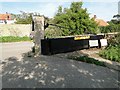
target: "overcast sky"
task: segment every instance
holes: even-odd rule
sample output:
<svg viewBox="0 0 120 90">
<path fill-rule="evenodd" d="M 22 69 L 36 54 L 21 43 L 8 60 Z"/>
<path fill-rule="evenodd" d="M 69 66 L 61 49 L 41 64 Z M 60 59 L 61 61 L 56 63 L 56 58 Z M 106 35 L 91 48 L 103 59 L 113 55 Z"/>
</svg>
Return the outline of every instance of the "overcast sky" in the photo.
<svg viewBox="0 0 120 90">
<path fill-rule="evenodd" d="M 16 14 L 21 12 L 19 11 L 32 12 L 38 12 L 42 15 L 48 16 L 49 17 L 53 17 L 55 14 L 59 5 L 62 5 L 64 7 L 69 7 L 71 3 L 71 2 L 76 1 L 82 1 L 80 0 L 62 0 L 64 1 L 58 0 L 0 0 L 0 13 L 4 13 L 6 12 L 10 13 L 14 13 Z M 83 2 L 83 8 L 87 8 L 88 9 L 88 13 L 91 13 L 91 16 L 96 15 L 97 15 L 97 17 L 106 20 L 104 21 L 108 21 L 112 19 L 113 15 L 118 14 L 118 1 L 120 0 L 82 0 Z"/>
</svg>

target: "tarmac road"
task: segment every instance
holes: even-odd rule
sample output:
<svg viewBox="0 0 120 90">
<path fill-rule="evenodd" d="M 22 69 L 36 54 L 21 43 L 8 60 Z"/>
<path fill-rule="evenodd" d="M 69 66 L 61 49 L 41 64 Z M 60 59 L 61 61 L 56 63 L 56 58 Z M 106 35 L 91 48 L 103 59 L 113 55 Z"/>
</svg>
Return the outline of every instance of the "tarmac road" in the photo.
<svg viewBox="0 0 120 90">
<path fill-rule="evenodd" d="M 0 49 L 2 52 L 2 57 L 0 57 L 0 60 L 2 60 L 6 59 L 10 57 L 15 57 L 13 56 L 20 58 L 23 56 L 20 54 L 25 53 L 29 51 L 30 51 L 33 44 L 32 42 L 15 42 L 13 43 L 1 43 L 0 45 L 1 45 Z"/>
<path fill-rule="evenodd" d="M 45 56 L 41 55 L 40 57 L 27 57 L 25 53 L 26 53 L 31 50 L 32 44 L 31 42 L 21 42 L 17 43 L 3 43 L 2 46 L 2 58 L 0 59 L 3 59 L 4 63 L 2 63 L 2 87 L 5 88 L 118 88 L 119 84 L 118 73 L 120 72 L 107 68 L 108 67 L 97 66 L 95 65 L 82 62 L 80 62 L 72 60 L 64 59 L 52 56 Z"/>
</svg>

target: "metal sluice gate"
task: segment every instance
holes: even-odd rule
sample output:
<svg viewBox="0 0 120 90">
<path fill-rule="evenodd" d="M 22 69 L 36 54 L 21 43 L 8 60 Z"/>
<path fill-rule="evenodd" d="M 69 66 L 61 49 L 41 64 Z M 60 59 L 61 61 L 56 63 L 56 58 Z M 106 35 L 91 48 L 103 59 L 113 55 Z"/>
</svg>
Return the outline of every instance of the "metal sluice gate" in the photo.
<svg viewBox="0 0 120 90">
<path fill-rule="evenodd" d="M 84 49 L 88 49 L 92 47 L 102 48 L 100 47 L 108 45 L 107 44 L 106 38 L 105 40 L 104 37 L 106 36 L 102 35 L 80 35 L 78 36 L 70 36 L 58 38 L 54 38 L 44 39 L 41 40 L 41 54 L 45 55 L 49 55 L 61 53 L 70 52 Z"/>
</svg>

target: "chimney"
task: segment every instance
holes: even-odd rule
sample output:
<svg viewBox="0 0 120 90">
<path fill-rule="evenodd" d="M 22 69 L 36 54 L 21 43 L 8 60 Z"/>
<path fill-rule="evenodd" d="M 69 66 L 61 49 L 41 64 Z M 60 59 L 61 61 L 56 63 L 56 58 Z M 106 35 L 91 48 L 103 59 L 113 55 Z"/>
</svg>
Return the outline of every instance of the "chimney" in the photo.
<svg viewBox="0 0 120 90">
<path fill-rule="evenodd" d="M 8 12 L 5 13 L 8 14 Z"/>
<path fill-rule="evenodd" d="M 97 17 L 95 14 L 93 18 L 96 19 Z"/>
</svg>

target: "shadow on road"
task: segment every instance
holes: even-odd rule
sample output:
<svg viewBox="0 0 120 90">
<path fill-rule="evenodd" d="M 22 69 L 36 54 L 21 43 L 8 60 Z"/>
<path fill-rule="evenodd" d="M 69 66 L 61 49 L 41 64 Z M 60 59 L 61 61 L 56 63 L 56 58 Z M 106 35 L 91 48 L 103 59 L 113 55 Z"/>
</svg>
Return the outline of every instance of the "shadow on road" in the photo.
<svg viewBox="0 0 120 90">
<path fill-rule="evenodd" d="M 2 78 L 2 82 L 3 88 L 114 88 L 118 87 L 118 72 L 104 67 L 94 65 L 76 61 L 66 59 L 56 58 L 58 57 L 47 56 L 33 57 L 28 57 L 26 52 L 25 54 L 24 52 L 23 57 L 20 61 L 18 58 L 14 57 L 9 57 L 9 58 L 5 60 L 7 61 L 2 63 L 3 67 Z"/>
</svg>

